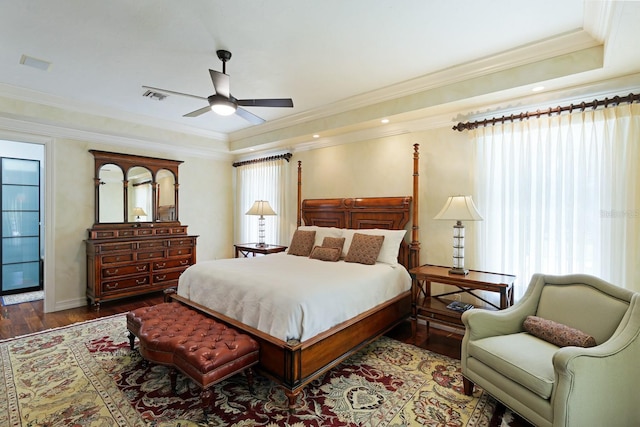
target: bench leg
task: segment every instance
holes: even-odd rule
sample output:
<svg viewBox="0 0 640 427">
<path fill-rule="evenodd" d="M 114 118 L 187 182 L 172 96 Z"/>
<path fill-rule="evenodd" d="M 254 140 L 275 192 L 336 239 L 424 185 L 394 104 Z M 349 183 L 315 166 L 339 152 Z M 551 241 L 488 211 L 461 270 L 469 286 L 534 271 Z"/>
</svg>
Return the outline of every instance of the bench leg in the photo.
<svg viewBox="0 0 640 427">
<path fill-rule="evenodd" d="M 129 337 L 128 335 L 130 345 L 130 349 L 133 350 L 134 350 L 135 346 L 134 344 L 135 342 L 135 338 L 136 338 L 134 334 L 133 333 L 129 331 Z"/>
<path fill-rule="evenodd" d="M 206 388 L 201 391 L 201 400 L 203 412 L 204 419 L 206 424 L 208 421 L 208 410 L 212 402 L 213 392 L 209 389 L 211 388 Z"/>
<path fill-rule="evenodd" d="M 177 386 L 177 371 L 175 368 L 171 367 L 169 371 L 169 375 L 171 387 L 171 390 L 174 395 L 176 394 Z"/>
<path fill-rule="evenodd" d="M 254 381 L 253 371 L 250 367 L 245 370 L 245 374 L 247 379 L 248 388 L 251 394 L 254 394 L 253 379 Z"/>
</svg>

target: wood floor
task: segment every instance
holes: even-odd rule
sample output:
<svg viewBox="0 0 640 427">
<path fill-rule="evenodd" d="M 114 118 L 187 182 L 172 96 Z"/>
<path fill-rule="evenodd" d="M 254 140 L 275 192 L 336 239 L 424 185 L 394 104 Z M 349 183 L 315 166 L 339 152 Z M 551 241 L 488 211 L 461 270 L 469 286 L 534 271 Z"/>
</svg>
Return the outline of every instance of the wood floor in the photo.
<svg viewBox="0 0 640 427">
<path fill-rule="evenodd" d="M 150 306 L 163 302 L 163 293 L 156 293 L 143 296 L 129 298 L 103 303 L 98 311 L 88 306 L 50 313 L 43 313 L 43 301 L 30 302 L 0 307 L 0 339 L 6 339 L 44 330 L 68 325 L 74 323 L 125 312 L 144 306 Z M 458 333 L 449 332 L 431 327 L 428 338 L 425 325 L 418 325 L 415 345 L 456 359 L 460 359 L 460 349 L 462 336 Z M 413 344 L 411 333 L 411 324 L 407 321 L 388 333 L 387 335 L 398 340 Z"/>
</svg>

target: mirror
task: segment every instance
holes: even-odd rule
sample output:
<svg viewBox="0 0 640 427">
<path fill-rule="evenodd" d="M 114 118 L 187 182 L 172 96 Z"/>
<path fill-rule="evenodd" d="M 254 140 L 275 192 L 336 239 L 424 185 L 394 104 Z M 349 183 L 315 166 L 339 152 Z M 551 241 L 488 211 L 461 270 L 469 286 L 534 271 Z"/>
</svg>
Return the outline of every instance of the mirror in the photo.
<svg viewBox="0 0 640 427">
<path fill-rule="evenodd" d="M 95 158 L 95 224 L 112 224 L 131 223 L 164 222 L 179 222 L 178 215 L 178 167 L 182 161 L 123 154 L 93 150 L 89 150 Z"/>
<path fill-rule="evenodd" d="M 151 171 L 144 167 L 136 166 L 130 169 L 127 174 L 128 188 L 127 194 L 128 200 L 128 213 L 127 222 L 149 222 L 153 217 L 153 212 L 152 203 L 153 199 L 152 190 L 152 178 Z"/>
<path fill-rule="evenodd" d="M 175 178 L 172 172 L 166 169 L 160 169 L 156 175 L 158 207 L 157 218 L 158 221 L 175 221 L 175 205 L 176 195 Z"/>
<path fill-rule="evenodd" d="M 124 222 L 123 214 L 124 210 L 124 189 L 123 184 L 124 178 L 124 174 L 121 168 L 114 164 L 104 164 L 99 171 L 99 198 L 105 202 L 99 205 L 99 222 L 106 223 L 119 223 Z"/>
</svg>

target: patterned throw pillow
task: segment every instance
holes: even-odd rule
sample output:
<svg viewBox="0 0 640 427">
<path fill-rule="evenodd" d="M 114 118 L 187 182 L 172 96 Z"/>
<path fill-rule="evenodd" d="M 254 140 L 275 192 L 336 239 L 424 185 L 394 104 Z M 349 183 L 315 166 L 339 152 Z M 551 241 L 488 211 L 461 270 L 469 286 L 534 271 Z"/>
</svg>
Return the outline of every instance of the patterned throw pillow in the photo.
<svg viewBox="0 0 640 427">
<path fill-rule="evenodd" d="M 288 254 L 292 255 L 308 257 L 313 249 L 315 238 L 315 231 L 296 230 L 294 234 L 288 250 Z"/>
<path fill-rule="evenodd" d="M 368 235 L 357 233 L 355 233 L 345 259 L 346 262 L 351 262 L 372 265 L 376 263 L 376 260 L 380 251 L 384 240 L 384 236 Z"/>
<path fill-rule="evenodd" d="M 537 337 L 560 347 L 570 346 L 589 347 L 593 347 L 597 345 L 593 337 L 577 329 L 546 319 L 535 316 L 528 316 L 523 323 L 524 330 Z"/>
<path fill-rule="evenodd" d="M 323 261 L 328 261 L 335 262 L 339 260 L 341 255 L 341 248 L 329 247 L 315 246 L 312 251 L 309 257 L 312 259 L 317 259 Z"/>
<path fill-rule="evenodd" d="M 322 243 L 322 247 L 327 248 L 339 248 L 340 250 L 340 256 L 345 242 L 345 238 L 343 237 L 337 238 L 339 237 L 325 237 Z"/>
</svg>

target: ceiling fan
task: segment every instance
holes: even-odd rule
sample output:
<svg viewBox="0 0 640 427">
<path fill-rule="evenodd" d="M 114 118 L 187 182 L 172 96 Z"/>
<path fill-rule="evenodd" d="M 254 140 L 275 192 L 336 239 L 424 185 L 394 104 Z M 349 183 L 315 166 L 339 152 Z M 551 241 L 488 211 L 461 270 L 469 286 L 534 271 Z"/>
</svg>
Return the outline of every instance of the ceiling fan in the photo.
<svg viewBox="0 0 640 427">
<path fill-rule="evenodd" d="M 230 94 L 229 77 L 226 73 L 226 62 L 230 60 L 231 56 L 231 52 L 224 50 L 216 50 L 218 58 L 223 62 L 223 71 L 219 72 L 214 70 L 209 70 L 210 75 L 214 88 L 214 94 L 207 97 L 198 96 L 164 89 L 147 86 L 142 87 L 146 89 L 199 99 L 207 101 L 209 105 L 184 115 L 183 117 L 197 117 L 209 111 L 213 111 L 220 115 L 226 116 L 235 113 L 241 117 L 254 124 L 260 124 L 265 122 L 265 120 L 241 107 L 293 107 L 293 101 L 289 98 L 263 99 L 237 99 Z"/>
</svg>

